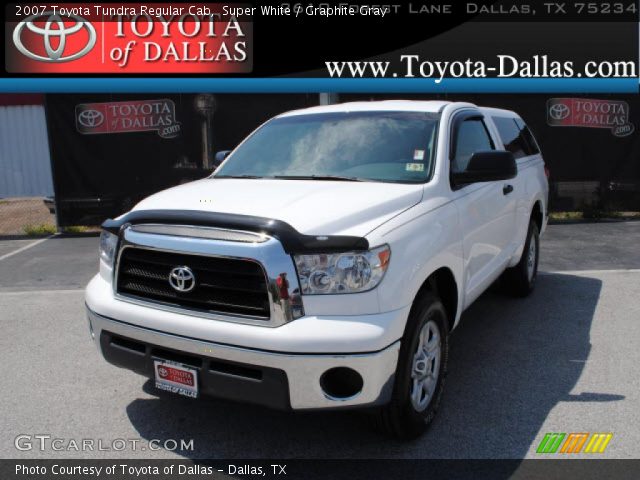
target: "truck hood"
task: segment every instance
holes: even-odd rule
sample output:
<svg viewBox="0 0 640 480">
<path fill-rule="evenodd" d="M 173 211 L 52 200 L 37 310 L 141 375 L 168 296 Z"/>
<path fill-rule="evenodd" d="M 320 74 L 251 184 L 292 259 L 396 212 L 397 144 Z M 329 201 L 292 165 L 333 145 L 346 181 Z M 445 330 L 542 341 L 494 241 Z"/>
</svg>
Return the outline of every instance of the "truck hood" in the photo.
<svg viewBox="0 0 640 480">
<path fill-rule="evenodd" d="M 139 203 L 133 210 L 155 210 L 159 209 L 182 210 L 193 210 L 256 216 L 280 220 L 289 224 L 301 233 L 312 235 L 346 235 L 363 236 L 401 212 L 419 203 L 423 194 L 423 185 L 366 182 L 322 181 L 263 179 L 221 179 L 209 178 L 171 188 L 150 196 Z"/>
</svg>

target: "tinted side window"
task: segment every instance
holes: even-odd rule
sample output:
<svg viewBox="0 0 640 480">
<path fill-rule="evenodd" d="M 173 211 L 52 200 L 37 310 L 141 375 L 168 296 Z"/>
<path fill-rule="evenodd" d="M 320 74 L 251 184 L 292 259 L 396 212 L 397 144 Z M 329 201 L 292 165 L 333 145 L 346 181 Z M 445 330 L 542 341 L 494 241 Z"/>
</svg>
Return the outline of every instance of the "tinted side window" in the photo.
<svg viewBox="0 0 640 480">
<path fill-rule="evenodd" d="M 494 150 L 494 145 L 482 120 L 477 118 L 471 118 L 464 121 L 459 125 L 454 145 L 454 156 L 452 160 L 451 167 L 452 173 L 465 171 L 473 153 L 483 151 Z"/>
<path fill-rule="evenodd" d="M 521 135 L 525 140 L 527 144 L 528 150 L 528 155 L 534 155 L 540 153 L 540 149 L 536 140 L 528 126 L 520 119 L 515 119 L 516 123 L 521 131 Z"/>
<path fill-rule="evenodd" d="M 516 159 L 524 157 L 528 155 L 529 147 L 522 133 L 522 129 L 516 124 L 515 119 L 506 117 L 492 117 L 506 150 L 512 153 Z"/>
</svg>

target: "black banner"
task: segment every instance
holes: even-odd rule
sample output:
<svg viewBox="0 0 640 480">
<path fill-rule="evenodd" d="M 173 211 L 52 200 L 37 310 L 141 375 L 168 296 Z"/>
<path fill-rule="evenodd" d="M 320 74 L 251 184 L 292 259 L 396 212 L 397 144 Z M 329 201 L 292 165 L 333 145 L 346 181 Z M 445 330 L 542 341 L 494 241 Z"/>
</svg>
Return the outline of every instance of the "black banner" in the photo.
<svg viewBox="0 0 640 480">
<path fill-rule="evenodd" d="M 215 94 L 193 95 L 47 95 L 46 101 L 52 165 L 59 225 L 97 225 L 107 218 L 123 214 L 144 197 L 168 187 L 207 176 L 211 173 L 210 163 L 215 151 L 233 149 L 244 137 L 270 117 L 291 109 L 308 107 L 319 103 L 319 94 L 295 95 L 231 95 Z M 582 95 L 548 94 L 504 95 L 477 94 L 473 95 L 401 95 L 402 98 L 427 100 L 439 98 L 454 101 L 469 101 L 476 104 L 514 110 L 523 117 L 535 134 L 551 174 L 551 210 L 583 210 L 587 208 L 635 210 L 640 203 L 640 135 L 640 98 L 635 95 Z M 400 98 L 396 95 L 343 94 L 333 99 L 341 102 Z M 568 110 L 557 111 L 560 106 Z"/>
<path fill-rule="evenodd" d="M 180 95 L 170 94 L 146 95 L 129 94 L 125 95 L 47 95 L 46 110 L 58 222 L 60 226 L 77 225 L 97 225 L 107 218 L 119 215 L 127 211 L 146 196 L 174 185 L 205 177 L 212 173 L 211 162 L 216 151 L 233 148 L 248 134 L 262 122 L 283 111 L 317 104 L 318 95 Z"/>
</svg>

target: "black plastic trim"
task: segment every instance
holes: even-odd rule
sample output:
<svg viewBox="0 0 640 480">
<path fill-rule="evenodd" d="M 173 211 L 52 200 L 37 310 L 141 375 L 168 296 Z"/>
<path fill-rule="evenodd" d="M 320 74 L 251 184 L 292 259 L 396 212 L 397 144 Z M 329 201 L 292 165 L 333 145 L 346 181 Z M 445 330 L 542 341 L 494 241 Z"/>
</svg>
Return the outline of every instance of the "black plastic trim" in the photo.
<svg viewBox="0 0 640 480">
<path fill-rule="evenodd" d="M 125 337 L 103 330 L 99 340 L 102 353 L 106 361 L 116 366 L 130 370 L 152 379 L 154 378 L 154 360 L 172 360 L 186 365 L 198 372 L 198 386 L 200 395 L 254 404 L 280 410 L 290 410 L 288 379 L 285 372 L 279 369 L 245 364 L 172 350 L 145 342 Z"/>
<path fill-rule="evenodd" d="M 480 111 L 465 110 L 454 114 L 450 128 L 451 134 L 449 150 L 449 160 L 453 160 L 455 158 L 456 150 L 456 144 L 458 133 L 460 126 L 464 121 L 473 120 L 480 120 L 490 140 L 492 148 L 495 149 L 495 142 L 493 137 L 486 124 L 485 117 Z"/>
<path fill-rule="evenodd" d="M 366 238 L 353 236 L 316 236 L 302 234 L 286 222 L 262 217 L 191 210 L 136 210 L 128 213 L 116 220 L 108 219 L 102 224 L 102 228 L 117 235 L 121 228 L 131 224 L 153 223 L 204 226 L 248 231 L 267 234 L 276 238 L 282 243 L 283 247 L 288 254 L 318 253 L 335 253 L 347 251 L 363 251 L 369 249 L 369 243 Z"/>
</svg>

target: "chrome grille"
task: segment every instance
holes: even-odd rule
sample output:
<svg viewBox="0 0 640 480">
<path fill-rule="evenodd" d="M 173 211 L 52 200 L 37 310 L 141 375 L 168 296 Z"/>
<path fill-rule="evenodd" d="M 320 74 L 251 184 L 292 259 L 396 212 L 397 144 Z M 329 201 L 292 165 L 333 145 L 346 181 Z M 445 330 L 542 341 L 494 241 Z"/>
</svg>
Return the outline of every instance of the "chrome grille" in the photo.
<svg viewBox="0 0 640 480">
<path fill-rule="evenodd" d="M 237 315 L 267 320 L 270 318 L 270 306 L 265 273 L 259 263 L 250 260 L 205 256 L 163 251 L 127 246 L 122 249 L 118 262 L 116 292 L 120 295 L 169 305 L 201 312 Z M 177 266 L 187 266 L 194 272 L 196 287 L 188 292 L 178 292 L 169 283 L 170 272 Z"/>
</svg>

